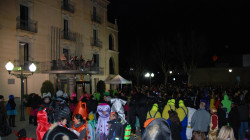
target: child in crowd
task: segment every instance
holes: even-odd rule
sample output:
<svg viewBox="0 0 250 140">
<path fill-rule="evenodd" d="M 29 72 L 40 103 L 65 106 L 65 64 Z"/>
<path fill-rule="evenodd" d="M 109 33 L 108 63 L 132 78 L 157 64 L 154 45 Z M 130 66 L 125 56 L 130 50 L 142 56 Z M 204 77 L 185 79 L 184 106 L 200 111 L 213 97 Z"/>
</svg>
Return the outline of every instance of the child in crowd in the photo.
<svg viewBox="0 0 250 140">
<path fill-rule="evenodd" d="M 73 132 L 79 136 L 79 140 L 87 140 L 88 131 L 87 122 L 87 121 L 83 119 L 82 115 L 78 114 L 75 114 L 74 117 L 73 121 L 74 121 L 72 128 L 76 131 Z"/>
</svg>

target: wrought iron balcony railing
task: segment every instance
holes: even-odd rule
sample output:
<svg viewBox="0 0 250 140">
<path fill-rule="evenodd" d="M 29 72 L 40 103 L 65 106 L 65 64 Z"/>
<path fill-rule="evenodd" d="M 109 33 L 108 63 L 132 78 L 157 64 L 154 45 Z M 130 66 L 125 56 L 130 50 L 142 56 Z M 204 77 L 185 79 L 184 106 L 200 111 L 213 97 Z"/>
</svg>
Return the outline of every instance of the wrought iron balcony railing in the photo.
<svg viewBox="0 0 250 140">
<path fill-rule="evenodd" d="M 35 21 L 31 19 L 24 20 L 22 19 L 18 16 L 16 19 L 17 22 L 16 27 L 18 29 L 24 30 L 32 32 L 37 33 L 37 21 Z"/>
<path fill-rule="evenodd" d="M 74 13 L 74 6 L 71 4 L 70 3 L 66 3 L 62 2 L 62 6 L 61 7 L 62 9 L 72 13 Z"/>
<path fill-rule="evenodd" d="M 96 15 L 92 15 L 92 21 L 96 22 L 101 24 L 101 18 L 100 17 Z"/>
<path fill-rule="evenodd" d="M 47 73 L 45 72 L 52 73 L 86 73 L 99 74 L 103 74 L 104 72 L 103 68 L 100 67 L 90 61 L 85 62 L 82 60 L 54 60 L 50 62 L 40 62 L 40 65 L 39 65 L 42 72 Z"/>
<path fill-rule="evenodd" d="M 102 47 L 102 42 L 97 38 L 92 38 L 92 44 L 91 42 L 92 46 L 101 47 Z"/>
<path fill-rule="evenodd" d="M 76 33 L 75 32 L 67 31 L 62 30 L 61 33 L 61 38 L 72 41 L 76 41 Z"/>
</svg>

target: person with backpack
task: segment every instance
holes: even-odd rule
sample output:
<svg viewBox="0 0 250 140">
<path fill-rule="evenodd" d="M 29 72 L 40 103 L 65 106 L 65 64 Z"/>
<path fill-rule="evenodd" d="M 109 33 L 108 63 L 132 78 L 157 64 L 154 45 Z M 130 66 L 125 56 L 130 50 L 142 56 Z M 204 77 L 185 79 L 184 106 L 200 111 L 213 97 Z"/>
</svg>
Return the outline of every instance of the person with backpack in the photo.
<svg viewBox="0 0 250 140">
<path fill-rule="evenodd" d="M 87 140 L 87 136 L 89 132 L 88 133 L 87 121 L 83 119 L 82 115 L 80 114 L 75 114 L 74 116 L 74 120 L 73 120 L 74 122 L 72 128 L 79 133 L 77 134 L 79 138 L 77 139 L 80 140 Z"/>
<path fill-rule="evenodd" d="M 17 114 L 17 110 L 14 108 L 16 108 L 16 104 L 14 100 L 14 95 L 10 95 L 9 98 L 9 100 L 6 106 L 7 112 L 8 117 L 9 115 L 9 125 L 12 127 L 16 127 L 15 124 L 15 117 Z"/>
<path fill-rule="evenodd" d="M 110 121 L 108 121 L 109 127 L 109 133 L 107 137 L 107 140 L 122 140 L 122 133 L 123 133 L 122 129 L 121 118 L 118 117 L 118 113 L 116 112 L 112 112 L 110 115 Z"/>
</svg>

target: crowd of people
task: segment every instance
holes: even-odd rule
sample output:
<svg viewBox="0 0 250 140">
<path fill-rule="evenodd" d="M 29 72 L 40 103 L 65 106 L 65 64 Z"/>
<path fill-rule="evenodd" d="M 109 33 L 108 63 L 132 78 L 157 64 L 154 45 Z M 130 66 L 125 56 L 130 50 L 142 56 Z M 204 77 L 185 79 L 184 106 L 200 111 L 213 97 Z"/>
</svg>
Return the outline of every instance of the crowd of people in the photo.
<svg viewBox="0 0 250 140">
<path fill-rule="evenodd" d="M 42 97 L 34 93 L 30 94 L 25 104 L 27 107 L 27 113 L 29 116 L 29 123 L 37 126 L 36 134 L 38 140 L 42 140 L 63 138 L 85 140 L 101 140 L 130 139 L 130 137 L 140 137 L 144 140 L 160 140 L 164 139 L 168 140 L 229 140 L 242 140 L 249 139 L 249 133 L 248 126 L 250 111 L 249 103 L 250 99 L 250 94 L 247 89 L 236 88 L 230 89 L 226 89 L 219 87 L 181 87 L 171 86 L 148 87 L 146 86 L 138 87 L 134 87 L 131 91 L 125 86 L 122 91 L 114 90 L 112 94 L 106 91 L 104 94 L 97 93 L 89 94 L 85 91 L 78 101 L 75 93 L 67 94 L 59 89 L 53 97 L 51 93 L 43 93 Z M 4 98 L 0 95 L 1 124 L 15 127 L 16 105 L 14 101 L 14 96 L 10 94 L 8 103 L 4 105 Z M 12 131 L 0 126 L 0 132 L 1 136 L 5 136 Z M 9 118 L 9 123 L 1 120 Z"/>
</svg>

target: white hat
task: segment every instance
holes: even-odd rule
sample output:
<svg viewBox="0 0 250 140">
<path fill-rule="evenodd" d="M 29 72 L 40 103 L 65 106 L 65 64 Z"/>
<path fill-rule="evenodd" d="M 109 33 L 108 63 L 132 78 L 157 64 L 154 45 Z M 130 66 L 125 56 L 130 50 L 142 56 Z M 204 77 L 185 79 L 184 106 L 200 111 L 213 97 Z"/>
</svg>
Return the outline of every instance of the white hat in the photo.
<svg viewBox="0 0 250 140">
<path fill-rule="evenodd" d="M 43 98 L 50 97 L 51 97 L 51 93 L 49 92 L 47 93 L 43 93 Z"/>
<path fill-rule="evenodd" d="M 56 97 L 62 97 L 63 95 L 63 91 L 62 90 L 58 90 L 56 94 Z"/>
</svg>

